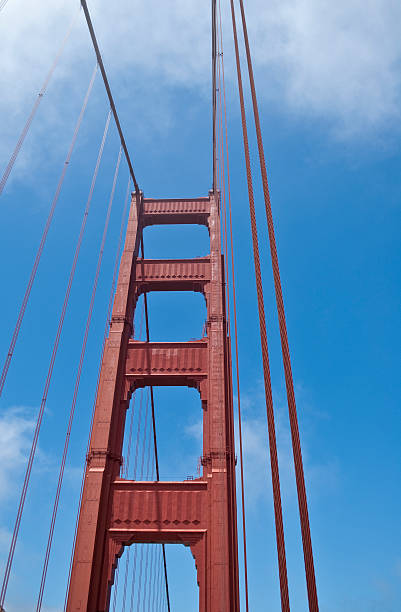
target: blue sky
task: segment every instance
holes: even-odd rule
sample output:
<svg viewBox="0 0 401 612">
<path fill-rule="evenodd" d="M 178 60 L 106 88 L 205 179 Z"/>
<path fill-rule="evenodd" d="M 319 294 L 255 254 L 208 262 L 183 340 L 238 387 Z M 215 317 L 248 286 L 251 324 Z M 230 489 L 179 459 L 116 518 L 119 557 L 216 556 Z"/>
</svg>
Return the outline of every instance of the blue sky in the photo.
<svg viewBox="0 0 401 612">
<path fill-rule="evenodd" d="M 289 0 L 269 3 L 248 0 L 248 12 L 285 302 L 307 483 L 319 599 L 322 612 L 398 612 L 401 608 L 400 485 L 400 325 L 401 77 L 400 8 L 393 0 L 328 2 Z M 139 184 L 147 197 L 204 196 L 211 187 L 209 2 L 121 2 L 115 7 L 100 0 L 89 3 Z M 4 564 L 26 461 L 75 244 L 108 109 L 102 83 L 98 77 L 70 165 L 0 405 L 0 562 Z M 94 62 L 89 40 L 81 15 L 1 199 L 1 317 L 0 351 L 5 355 L 36 250 Z M 280 610 L 256 303 L 239 110 L 234 78 L 230 23 L 223 3 L 239 323 L 241 389 L 244 408 L 245 458 L 251 611 Z M 7 612 L 33 609 L 37 596 L 50 512 L 97 257 L 118 150 L 116 130 L 112 126 L 105 148 L 50 391 L 7 600 Z M 1 168 L 6 164 L 22 126 L 78 3 L 46 0 L 33 10 L 28 0 L 10 0 L 0 14 Z M 47 612 L 62 610 L 74 520 L 128 171 L 122 162 L 89 340 L 44 602 Z M 307 604 L 278 331 L 256 154 L 253 160 L 277 426 L 292 611 L 303 612 Z M 196 474 L 200 445 L 200 404 L 194 390 L 156 390 L 161 478 L 182 478 Z M 201 295 L 151 295 L 149 301 L 152 340 L 183 340 L 201 336 L 206 311 Z M 204 227 L 146 229 L 145 246 L 147 257 L 190 257 L 208 253 L 208 236 Z M 167 551 L 174 611 L 196 610 L 193 563 L 188 550 L 173 547 Z"/>
</svg>

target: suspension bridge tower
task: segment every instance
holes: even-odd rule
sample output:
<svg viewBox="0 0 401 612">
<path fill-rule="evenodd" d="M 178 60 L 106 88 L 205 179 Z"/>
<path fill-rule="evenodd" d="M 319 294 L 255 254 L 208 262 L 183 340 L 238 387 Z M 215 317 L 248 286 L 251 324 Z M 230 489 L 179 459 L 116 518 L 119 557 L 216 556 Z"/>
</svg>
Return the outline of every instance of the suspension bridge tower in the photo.
<svg viewBox="0 0 401 612">
<path fill-rule="evenodd" d="M 201 612 L 239 611 L 234 438 L 230 347 L 227 330 L 223 257 L 221 251 L 219 194 L 212 191 L 208 197 L 184 200 L 147 200 L 140 192 L 133 195 L 109 333 L 103 357 L 76 542 L 67 608 L 68 612 L 102 612 L 108 610 L 111 586 L 118 561 L 125 547 L 135 543 L 180 543 L 190 547 L 196 563 L 199 592 L 199 608 Z M 203 440 L 202 477 L 191 481 L 165 482 L 161 481 L 145 482 L 126 480 L 120 477 L 125 420 L 131 397 L 138 388 L 160 386 L 184 385 L 198 389 L 203 415 Z M 139 296 L 150 291 L 194 291 L 203 293 L 207 307 L 207 336 L 199 340 L 186 342 L 145 342 L 132 339 L 134 310 Z M 203 258 L 170 260 L 151 260 L 138 257 L 143 228 L 156 224 L 201 224 L 207 226 L 210 237 L 210 255 Z"/>
</svg>

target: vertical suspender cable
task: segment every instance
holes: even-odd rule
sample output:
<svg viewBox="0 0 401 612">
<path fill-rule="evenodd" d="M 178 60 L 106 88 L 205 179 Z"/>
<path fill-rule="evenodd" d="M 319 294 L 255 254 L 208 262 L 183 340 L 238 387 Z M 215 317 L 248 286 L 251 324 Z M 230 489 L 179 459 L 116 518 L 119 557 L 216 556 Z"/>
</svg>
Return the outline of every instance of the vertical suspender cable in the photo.
<svg viewBox="0 0 401 612">
<path fill-rule="evenodd" d="M 152 584 L 153 563 L 154 559 L 155 545 L 149 544 L 149 552 L 150 560 L 148 578 L 148 585 L 147 596 L 148 604 L 147 606 L 148 612 L 150 612 L 150 604 L 151 598 L 153 594 L 154 582 Z M 150 476 L 151 480 L 154 480 L 154 469 L 155 467 L 153 463 Z M 145 600 L 143 604 L 146 604 Z"/>
<path fill-rule="evenodd" d="M 148 612 L 150 611 L 150 604 L 153 593 L 154 583 L 152 583 L 152 579 L 153 565 L 154 557 L 155 545 L 150 545 L 150 561 L 149 574 L 148 587 L 149 585 L 148 592 L 148 603 L 147 608 Z"/>
<path fill-rule="evenodd" d="M 143 597 L 143 604 L 141 608 L 142 612 L 145 612 L 146 600 L 148 591 L 147 587 L 148 585 L 149 563 L 150 544 L 148 543 L 146 544 L 145 563 L 144 582 Z M 146 480 L 149 480 L 154 472 L 154 465 L 152 465 L 152 469 L 150 469 L 150 464 L 152 441 L 152 424 L 151 422 L 149 432 L 149 439 L 147 457 Z"/>
<path fill-rule="evenodd" d="M 139 409 L 136 442 L 135 456 L 133 472 L 133 479 L 136 479 L 138 462 L 139 440 L 139 436 L 141 427 L 142 409 L 143 400 L 144 394 L 143 388 L 140 393 Z M 130 608 L 130 612 L 133 612 L 135 589 L 136 571 L 136 567 L 138 551 L 138 546 L 136 545 L 134 550 L 134 554 L 131 585 Z M 138 337 L 141 338 L 141 336 Z M 139 392 L 139 390 L 136 391 Z"/>
<path fill-rule="evenodd" d="M 114 590 L 113 605 L 112 612 L 115 612 L 116 608 L 117 598 L 118 586 L 119 572 L 119 568 L 118 566 L 115 573 Z"/>
<path fill-rule="evenodd" d="M 134 409 L 136 398 L 136 394 L 133 395 L 132 404 L 129 434 L 127 449 L 127 458 L 125 462 L 124 477 L 129 480 L 129 469 L 131 460 L 132 440 L 132 435 L 134 419 Z M 144 315 L 144 309 L 143 307 L 141 314 L 139 329 L 139 333 L 134 335 L 139 341 L 142 336 L 143 329 Z M 138 443 L 139 429 L 137 435 L 136 445 L 135 460 L 137 462 L 138 447 Z M 135 463 L 134 471 L 136 469 L 136 463 Z M 137 423 L 140 423 L 139 419 Z M 134 479 L 136 474 L 134 473 Z"/>
<path fill-rule="evenodd" d="M 144 398 L 144 390 L 142 389 L 140 394 L 139 411 L 137 428 L 136 443 L 135 456 L 133 472 L 133 479 L 138 480 L 137 476 L 138 472 L 139 448 L 139 442 L 140 434 L 142 423 L 142 415 L 143 409 L 142 409 Z"/>
<path fill-rule="evenodd" d="M 144 424 L 143 431 L 144 432 L 143 437 L 141 456 L 140 480 L 144 480 L 145 476 L 144 471 L 146 450 L 147 438 L 148 421 L 149 411 L 149 393 L 146 399 L 146 404 Z M 139 573 L 138 580 L 137 603 L 137 612 L 142 612 L 140 604 L 142 595 L 143 562 L 144 550 L 144 543 L 140 547 Z M 150 421 L 149 432 L 151 436 L 151 429 L 152 425 Z M 150 448 L 150 439 L 149 441 L 148 448 Z"/>
<path fill-rule="evenodd" d="M 319 612 L 311 537 L 303 465 L 293 381 L 283 298 L 280 276 L 272 213 L 264 152 L 257 99 L 249 43 L 243 0 L 239 0 L 240 6 L 252 99 L 262 179 L 269 238 L 276 298 L 284 369 L 291 431 L 300 517 L 305 569 L 310 612 Z"/>
<path fill-rule="evenodd" d="M 160 547 L 159 552 L 159 557 L 158 570 L 157 579 L 159 586 L 159 588 L 157 588 L 156 597 L 156 601 L 155 605 L 154 610 L 159 611 L 160 611 L 161 605 L 162 583 L 161 569 L 162 565 L 162 559 L 160 551 L 161 549 Z"/>
<path fill-rule="evenodd" d="M 155 561 L 155 557 L 157 550 L 157 545 L 151 545 L 151 561 L 150 568 L 149 581 L 150 589 L 149 587 L 148 608 L 148 612 L 152 612 L 153 609 L 152 604 L 153 599 L 154 601 L 155 587 L 155 567 L 154 569 Z"/>
<path fill-rule="evenodd" d="M 155 588 L 153 593 L 153 597 L 151 610 L 156 612 L 157 608 L 157 599 L 159 592 L 158 584 L 160 571 L 160 563 L 158 562 L 159 552 L 160 549 L 158 545 L 155 549 Z"/>
<path fill-rule="evenodd" d="M 136 559 L 138 555 L 138 546 L 136 545 L 134 549 L 134 559 L 132 563 L 132 571 L 131 588 L 131 592 L 130 605 L 129 612 L 133 612 L 134 608 L 135 583 L 136 573 Z"/>
<path fill-rule="evenodd" d="M 132 400 L 131 413 L 128 442 L 127 448 L 126 459 L 124 467 L 123 475 L 127 480 L 129 477 L 129 469 L 131 456 L 132 444 L 132 438 L 134 418 L 134 408 L 135 404 L 136 394 L 134 394 Z M 126 606 L 126 601 L 128 580 L 128 576 L 130 557 L 130 548 L 129 546 L 126 553 L 125 566 L 124 587 L 121 612 L 125 612 Z M 139 329 L 139 334 L 136 338 L 140 339 L 142 335 L 143 322 L 144 314 L 144 310 L 143 308 Z"/>
<path fill-rule="evenodd" d="M 218 98 L 219 112 L 219 152 L 221 159 L 219 157 L 221 203 L 220 212 L 222 231 L 224 262 L 224 272 L 226 303 L 226 330 L 228 349 L 226 352 L 226 368 L 231 374 L 232 368 L 231 329 L 231 301 L 229 277 L 228 242 L 227 222 L 226 179 L 224 157 L 223 118 L 222 104 L 221 67 L 222 52 L 220 52 L 220 46 L 218 43 L 217 48 L 219 60 L 218 65 L 218 86 L 217 90 L 219 94 Z M 233 387 L 230 383 L 228 391 L 228 403 L 230 407 L 228 415 L 227 423 L 234 442 L 234 448 L 229 455 L 230 469 L 233 475 L 232 490 L 231 494 L 229 498 L 230 510 L 234 518 L 233 524 L 230 530 L 230 535 L 232 550 L 237 550 L 238 546 L 236 500 L 235 471 L 236 460 L 235 459 L 234 405 Z M 238 567 L 234 575 L 234 584 L 238 577 Z"/>
<path fill-rule="evenodd" d="M 94 305 L 104 250 L 116 185 L 121 158 L 122 151 L 120 146 L 118 155 L 106 217 L 101 242 L 93 285 L 90 303 L 84 334 L 79 362 L 68 423 L 61 463 L 57 487 L 47 545 L 42 573 L 41 581 L 37 603 L 36 612 L 40 612 L 42 604 L 44 590 L 54 531 L 65 466 L 76 405 L 83 365 Z"/>
<path fill-rule="evenodd" d="M 136 569 L 136 561 L 138 549 L 137 545 L 136 544 L 134 549 L 133 556 L 134 554 L 132 573 L 131 586 L 130 607 L 128 611 L 133 612 L 134 602 L 135 589 Z"/>
<path fill-rule="evenodd" d="M 227 224 L 228 210 L 226 194 L 226 172 L 224 150 L 224 145 L 223 96 L 222 92 L 223 86 L 223 59 L 224 55 L 223 48 L 220 0 L 219 4 L 217 35 L 218 75 L 218 80 L 219 130 L 219 137 L 220 141 L 219 152 L 221 155 L 220 165 L 221 173 L 221 184 L 222 202 L 220 215 L 222 220 L 222 234 L 224 246 L 224 274 L 226 294 L 227 315 L 226 313 L 227 327 L 228 348 L 227 355 L 227 368 L 231 373 L 232 369 L 231 326 L 231 299 L 229 273 L 228 242 L 228 229 Z M 234 524 L 231 530 L 232 549 L 237 551 L 238 545 L 237 513 L 236 500 L 235 473 L 236 460 L 234 451 L 230 456 L 231 470 L 234 475 L 233 490 L 231 498 L 233 504 L 231 510 L 234 515 Z M 231 408 L 228 422 L 235 444 L 234 411 L 234 405 L 233 384 L 229 385 L 229 401 Z M 244 573 L 246 608 L 248 612 L 248 600 L 247 575 L 246 566 L 247 560 L 244 556 Z M 234 580 L 239 579 L 238 567 Z M 243 538 L 244 545 L 246 540 L 246 534 L 243 533 L 244 539 Z M 239 372 L 237 369 L 237 383 L 239 376 Z M 229 167 L 227 167 L 227 174 L 229 174 Z"/>
<path fill-rule="evenodd" d="M 96 389 L 98 389 L 100 377 L 100 368 L 103 358 L 106 339 L 109 326 L 118 268 L 118 264 L 120 255 L 123 236 L 124 225 L 128 203 L 131 183 L 131 178 L 129 177 L 121 220 L 120 230 L 114 265 L 112 283 L 109 298 L 108 308 L 103 339 Z M 71 552 L 64 606 L 64 612 L 66 611 L 70 583 L 75 545 L 76 541 L 79 517 L 82 499 L 85 476 L 86 458 L 85 461 L 81 483 L 78 508 Z M 88 454 L 89 448 L 94 416 L 96 401 L 96 395 L 95 397 L 92 409 L 90 431 L 87 442 L 86 455 Z"/>
<path fill-rule="evenodd" d="M 139 411 L 137 428 L 136 441 L 135 458 L 133 470 L 133 479 L 136 480 L 138 461 L 139 441 L 140 435 L 142 415 L 142 409 L 144 394 L 144 390 L 142 389 L 135 392 L 140 393 L 140 397 L 139 401 L 137 399 L 137 406 L 139 402 Z M 133 612 L 135 590 L 136 572 L 136 568 L 138 551 L 138 547 L 139 546 L 135 545 L 133 556 L 133 561 L 131 585 L 130 606 L 130 612 Z M 141 335 L 137 338 L 141 339 Z"/>
<path fill-rule="evenodd" d="M 141 598 L 142 584 L 143 562 L 143 549 L 144 545 L 143 543 L 140 547 L 140 551 L 139 570 L 138 582 L 137 599 L 137 612 L 141 612 L 140 602 Z"/>
<path fill-rule="evenodd" d="M 161 610 L 165 610 L 166 608 L 165 590 L 160 589 L 159 594 L 160 592 L 160 606 Z M 163 579 L 162 572 L 160 572 L 161 576 L 161 587 L 162 585 Z"/>
<path fill-rule="evenodd" d="M 4 606 L 4 602 L 16 544 L 22 515 L 37 445 L 39 435 L 44 412 L 56 357 L 68 304 L 72 285 L 84 234 L 89 211 L 94 189 L 110 121 L 110 111 L 107 118 L 89 193 L 76 246 L 72 265 L 59 321 L 55 340 L 53 345 L 51 357 L 36 425 L 21 495 L 14 529 L 0 596 L 0 606 Z"/>
<path fill-rule="evenodd" d="M 59 48 L 55 59 L 47 75 L 40 91 L 33 106 L 30 114 L 26 122 L 7 165 L 0 181 L 0 197 L 3 191 L 18 155 L 38 109 L 46 91 L 49 83 L 68 40 L 80 10 L 80 8 L 74 16 L 69 26 L 66 34 Z M 2 9 L 5 3 L 5 1 L 2 6 L 0 3 L 0 10 Z"/>
<path fill-rule="evenodd" d="M 289 612 L 290 608 L 289 603 L 288 584 L 285 549 L 278 462 L 274 417 L 268 348 L 262 284 L 257 230 L 250 159 L 243 90 L 235 16 L 234 1 L 230 0 L 237 71 L 238 85 L 240 101 L 244 148 L 247 177 L 250 213 L 257 294 L 264 377 L 270 453 L 275 520 L 281 600 L 281 605 L 283 612 Z"/>
<path fill-rule="evenodd" d="M 7 355 L 5 360 L 0 378 L 0 396 L 1 396 L 5 383 L 13 354 L 26 309 L 41 257 L 52 221 L 67 169 L 70 162 L 73 151 L 81 124 L 93 86 L 97 70 L 97 64 L 93 72 L 75 128 L 73 136 L 56 190 L 45 226 L 31 272 L 28 283 L 20 309 Z"/>
<path fill-rule="evenodd" d="M 245 598 L 246 612 L 249 612 L 249 604 L 248 581 L 247 558 L 246 523 L 244 474 L 243 463 L 243 449 L 242 426 L 239 369 L 238 333 L 237 322 L 236 292 L 235 275 L 234 252 L 232 220 L 231 190 L 228 145 L 228 137 L 226 99 L 225 82 L 223 40 L 222 29 L 221 4 L 219 0 L 219 25 L 221 56 L 223 100 L 224 104 L 224 122 L 226 157 L 227 179 L 228 204 L 231 260 L 231 276 L 232 288 L 234 329 L 236 373 L 237 395 L 238 420 L 239 440 L 240 462 L 241 500 L 242 528 L 243 536 L 244 574 Z M 224 155 L 222 155 L 222 162 L 224 165 Z"/>
<path fill-rule="evenodd" d="M 152 417 L 153 431 L 154 454 L 156 471 L 156 476 L 158 482 L 159 480 L 159 468 L 157 444 L 156 426 L 155 417 L 153 386 L 150 386 L 150 393 Z M 170 612 L 170 602 L 168 581 L 167 566 L 165 546 L 163 542 L 162 546 L 163 560 L 165 584 L 166 596 L 168 612 Z M 149 342 L 150 340 L 147 295 L 145 291 L 144 293 L 145 320 L 146 330 L 146 341 Z M 142 262 L 144 259 L 144 252 L 143 233 L 142 231 L 141 240 L 141 246 Z"/>
<path fill-rule="evenodd" d="M 128 583 L 128 574 L 130 555 L 130 546 L 128 546 L 126 553 L 126 563 L 125 567 L 124 584 L 123 595 L 121 611 L 125 612 L 126 604 L 127 585 Z"/>
</svg>

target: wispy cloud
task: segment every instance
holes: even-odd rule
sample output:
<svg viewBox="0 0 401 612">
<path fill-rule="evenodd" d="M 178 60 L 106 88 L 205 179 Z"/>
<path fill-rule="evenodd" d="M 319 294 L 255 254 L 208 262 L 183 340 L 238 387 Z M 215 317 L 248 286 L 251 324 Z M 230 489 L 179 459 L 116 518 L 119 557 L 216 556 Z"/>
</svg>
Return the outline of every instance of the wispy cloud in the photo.
<svg viewBox="0 0 401 612">
<path fill-rule="evenodd" d="M 244 468 L 247 504 L 250 508 L 254 508 L 260 503 L 272 500 L 272 493 L 267 423 L 264 393 L 261 382 L 254 389 L 252 393 L 243 394 L 241 398 L 243 413 L 242 423 L 243 437 Z M 276 393 L 274 397 L 276 434 L 280 475 L 281 492 L 284 500 L 291 501 L 296 501 L 295 474 L 290 430 L 285 398 Z M 336 458 L 321 460 L 310 452 L 310 442 L 303 437 L 302 442 L 303 459 L 308 492 L 312 494 L 314 498 L 323 491 L 334 491 L 338 485 L 339 470 Z M 306 408 L 303 402 L 305 396 L 300 391 L 298 409 L 300 411 Z M 239 455 L 238 438 L 238 421 L 236 417 L 236 433 L 237 455 Z M 328 418 L 324 413 L 322 418 Z M 312 414 L 316 414 L 312 407 Z"/>
<path fill-rule="evenodd" d="M 0 527 L 0 551 L 4 551 L 7 550 L 10 544 L 12 535 L 10 531 L 4 527 Z"/>
<path fill-rule="evenodd" d="M 10 479 L 10 474 L 17 475 L 23 469 L 26 463 L 32 440 L 32 436 L 34 428 L 34 422 L 31 410 L 21 407 L 13 407 L 2 413 L 0 417 L 0 502 L 8 499 L 13 492 L 12 488 L 16 478 Z"/>
<path fill-rule="evenodd" d="M 278 94 L 284 94 L 289 109 L 310 116 L 316 116 L 332 122 L 337 131 L 349 136 L 380 127 L 399 116 L 401 84 L 400 65 L 401 45 L 396 26 L 401 16 L 401 6 L 392 0 L 373 0 L 367 3 L 360 0 L 339 1 L 334 3 L 324 0 L 277 0 L 260 8 L 258 26 L 255 21 L 256 14 L 252 15 L 252 25 L 256 38 L 254 47 L 258 65 L 268 72 L 275 67 L 275 82 L 279 85 Z"/>
<path fill-rule="evenodd" d="M 199 442 L 200 441 L 202 441 L 203 437 L 203 424 L 201 420 L 199 420 L 185 427 L 185 433 L 189 436 L 195 439 Z"/>
<path fill-rule="evenodd" d="M 36 422 L 37 410 L 31 407 L 23 406 L 14 406 L 2 410 L 0 417 L 0 500 L 3 509 L 9 501 L 11 505 L 15 505 L 15 500 L 20 492 L 21 478 L 25 472 L 32 443 Z M 36 449 L 34 468 L 35 475 L 46 474 L 48 478 L 55 480 L 58 473 L 58 458 L 45 451 L 38 445 Z M 77 481 L 78 468 L 69 467 L 66 471 L 67 477 Z M 0 532 L 0 541 L 2 536 Z"/>
<path fill-rule="evenodd" d="M 324 0 L 274 0 L 268 4 L 261 0 L 246 3 L 259 94 L 276 111 L 303 118 L 317 118 L 337 136 L 355 137 L 386 128 L 399 118 L 401 83 L 401 41 L 398 30 L 401 14 L 401 5 L 393 0 L 339 0 L 335 3 Z M 142 116 L 136 125 L 140 138 L 162 129 L 171 130 L 173 113 L 169 106 L 169 92 L 178 87 L 191 90 L 195 107 L 200 96 L 209 96 L 210 66 L 210 8 L 208 3 L 175 0 L 121 1 L 113 4 L 98 0 L 90 5 L 110 78 L 121 108 L 129 107 L 129 116 Z M 8 119 L 2 122 L 2 144 L 0 148 L 0 163 L 4 163 L 54 56 L 78 3 L 71 3 L 64 0 L 44 0 L 33 7 L 29 0 L 13 0 L 2 11 L 0 23 L 2 50 L 0 57 L 0 114 Z M 57 132 L 76 112 L 73 101 L 83 95 L 83 87 L 94 59 L 82 14 L 49 91 L 46 109 L 39 112 L 34 134 L 19 167 L 21 171 L 35 161 L 34 148 L 47 139 L 49 150 L 59 146 Z M 228 3 L 223 3 L 226 46 L 226 70 L 229 84 L 235 84 Z"/>
<path fill-rule="evenodd" d="M 241 397 L 244 470 L 247 506 L 251 509 L 257 508 L 260 503 L 271 503 L 272 493 L 267 423 L 263 385 L 260 381 L 255 384 L 252 392 L 243 393 Z M 281 491 L 283 500 L 296 503 L 295 475 L 290 431 L 285 397 L 280 394 L 274 393 L 276 434 L 280 474 Z M 309 439 L 302 438 L 303 458 L 308 492 L 315 498 L 325 493 L 331 494 L 337 489 L 339 480 L 339 467 L 335 457 L 321 460 L 311 451 Z M 312 406 L 308 401 L 306 392 L 301 385 L 297 385 L 297 396 L 299 400 L 298 411 L 306 411 L 315 419 L 328 419 L 328 415 Z M 203 425 L 201 419 L 185 427 L 184 433 L 201 444 L 203 434 Z M 235 421 L 236 455 L 239 463 L 239 442 L 238 419 L 236 413 Z M 237 474 L 237 482 L 238 486 L 240 476 L 238 463 Z M 236 406 L 236 397 L 233 404 Z"/>
</svg>

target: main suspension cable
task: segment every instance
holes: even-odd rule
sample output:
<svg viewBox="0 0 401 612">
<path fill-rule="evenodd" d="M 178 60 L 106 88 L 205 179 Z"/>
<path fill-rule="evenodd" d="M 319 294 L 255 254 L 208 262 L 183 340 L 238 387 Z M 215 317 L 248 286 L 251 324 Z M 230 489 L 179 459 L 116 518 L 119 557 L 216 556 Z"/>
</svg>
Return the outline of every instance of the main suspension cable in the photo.
<svg viewBox="0 0 401 612">
<path fill-rule="evenodd" d="M 290 608 L 289 603 L 288 584 L 283 523 L 279 473 L 272 392 L 264 306 L 263 289 L 261 275 L 259 249 L 253 189 L 247 128 L 246 121 L 244 97 L 236 26 L 234 2 L 230 0 L 237 71 L 238 86 L 240 101 L 243 137 L 246 168 L 251 226 L 258 305 L 260 333 L 261 341 L 267 416 L 271 466 L 276 533 L 281 601 L 282 612 L 289 612 Z"/>
<path fill-rule="evenodd" d="M 89 194 L 85 208 L 79 235 L 75 251 L 72 265 L 57 330 L 45 383 L 41 404 L 37 420 L 21 495 L 15 524 L 4 576 L 0 598 L 0 606 L 4 606 L 4 602 L 8 584 L 17 539 L 28 487 L 29 483 L 39 435 L 44 412 L 56 357 L 57 354 L 73 281 L 84 234 L 91 202 L 102 155 L 111 117 L 109 112 L 107 118 L 99 151 L 90 189 Z"/>
<path fill-rule="evenodd" d="M 65 440 L 60 469 L 49 534 L 42 574 L 40 588 L 37 603 L 36 612 L 40 612 L 42 603 L 53 537 L 64 473 L 65 466 L 75 411 L 81 377 L 87 343 L 92 317 L 100 272 L 108 229 L 118 174 L 121 158 L 122 151 L 120 147 L 116 164 L 104 227 L 93 284 L 91 298 L 85 328 L 81 351 L 74 389 L 73 396 Z"/>
<path fill-rule="evenodd" d="M 8 179 L 16 160 L 24 141 L 41 102 L 45 94 L 50 81 L 74 26 L 80 10 L 80 7 L 75 14 L 68 28 L 65 36 L 59 48 L 55 58 L 47 75 L 30 113 L 18 140 L 0 181 L 0 197 L 8 180 Z M 8 0 L 4 0 L 2 5 L 0 2 L 0 11 Z"/>
<path fill-rule="evenodd" d="M 25 312 L 40 261 L 59 197 L 67 169 L 70 162 L 82 121 L 92 89 L 96 75 L 97 69 L 97 64 L 92 74 L 84 100 L 74 131 L 72 139 L 56 190 L 39 245 L 20 309 L 7 355 L 5 360 L 0 378 L 0 396 L 1 396 L 5 383 L 17 340 L 23 320 Z"/>
<path fill-rule="evenodd" d="M 121 145 L 123 149 L 135 189 L 136 192 L 139 193 L 139 187 L 136 179 L 131 161 L 126 144 L 113 98 L 105 69 L 100 51 L 87 5 L 86 0 L 81 0 L 81 4 L 84 12 L 91 38 L 97 59 L 104 83 L 106 91 L 115 122 L 120 138 Z"/>
<path fill-rule="evenodd" d="M 310 612 L 318 612 L 319 608 L 318 603 L 312 546 L 305 483 L 294 389 L 283 298 L 271 205 L 262 137 L 254 77 L 243 0 L 239 0 L 240 6 L 248 69 L 251 90 L 253 109 L 263 187 L 271 256 L 280 334 L 287 395 L 297 489 L 301 528 L 308 598 Z"/>
</svg>

